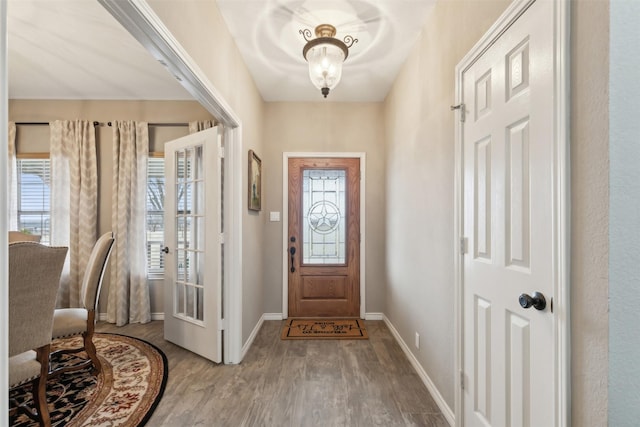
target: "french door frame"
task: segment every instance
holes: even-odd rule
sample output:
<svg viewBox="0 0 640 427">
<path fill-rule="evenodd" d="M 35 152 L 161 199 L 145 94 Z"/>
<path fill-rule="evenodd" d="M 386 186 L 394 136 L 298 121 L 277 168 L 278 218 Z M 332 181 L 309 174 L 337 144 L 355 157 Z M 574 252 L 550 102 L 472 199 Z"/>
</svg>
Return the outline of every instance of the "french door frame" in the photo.
<svg viewBox="0 0 640 427">
<path fill-rule="evenodd" d="M 366 217 L 365 213 L 366 165 L 366 153 L 360 152 L 334 152 L 330 153 L 300 152 L 283 152 L 283 169 L 282 178 L 283 186 L 282 195 L 283 199 L 282 218 L 282 252 L 283 256 L 282 261 L 282 319 L 288 318 L 288 268 L 289 264 L 288 251 L 288 232 L 289 214 L 288 216 L 289 190 L 288 186 L 289 166 L 289 158 L 360 158 L 360 229 L 361 233 L 360 246 L 360 318 L 364 319 L 366 312 L 366 277 L 365 273 L 366 259 Z"/>
<path fill-rule="evenodd" d="M 569 37 L 570 3 L 565 0 L 554 0 L 555 21 L 550 23 L 556 32 L 555 59 L 557 65 L 554 78 L 555 111 L 554 130 L 555 139 L 554 164 L 554 203 L 555 265 L 554 269 L 555 279 L 553 301 L 553 313 L 556 327 L 554 333 L 556 348 L 554 372 L 558 402 L 555 418 L 557 426 L 571 426 L 571 412 L 570 397 L 571 393 L 570 318 L 570 206 L 569 107 L 570 103 L 569 90 Z M 455 129 L 454 224 L 454 273 L 455 287 L 454 291 L 455 371 L 454 390 L 456 427 L 464 425 L 463 391 L 461 378 L 464 366 L 464 275 L 463 253 L 466 249 L 464 237 L 464 201 L 463 116 L 459 108 L 456 113 Z M 455 70 L 455 103 L 464 110 L 463 97 L 463 74 L 526 9 L 536 0 L 514 0 L 496 22 L 459 63 Z"/>
</svg>

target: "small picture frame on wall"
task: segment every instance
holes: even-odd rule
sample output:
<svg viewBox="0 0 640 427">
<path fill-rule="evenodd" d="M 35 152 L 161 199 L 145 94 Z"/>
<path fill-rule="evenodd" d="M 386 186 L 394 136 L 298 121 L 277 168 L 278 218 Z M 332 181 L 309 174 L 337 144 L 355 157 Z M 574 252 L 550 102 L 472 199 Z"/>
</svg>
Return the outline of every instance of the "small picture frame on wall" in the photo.
<svg viewBox="0 0 640 427">
<path fill-rule="evenodd" d="M 248 157 L 248 210 L 259 211 L 261 210 L 261 178 L 262 174 L 261 167 L 261 159 L 257 156 L 253 150 L 249 150 Z"/>
</svg>

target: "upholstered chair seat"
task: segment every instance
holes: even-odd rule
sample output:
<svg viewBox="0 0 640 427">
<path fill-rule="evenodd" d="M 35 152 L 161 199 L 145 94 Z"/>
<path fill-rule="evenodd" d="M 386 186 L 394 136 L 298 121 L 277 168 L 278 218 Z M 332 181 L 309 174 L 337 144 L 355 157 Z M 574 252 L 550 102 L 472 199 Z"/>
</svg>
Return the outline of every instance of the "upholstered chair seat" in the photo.
<svg viewBox="0 0 640 427">
<path fill-rule="evenodd" d="M 37 359 L 37 352 L 33 350 L 29 350 L 9 358 L 9 365 L 11 368 L 9 371 L 9 380 L 10 388 L 13 388 L 17 386 L 36 379 L 40 374 L 40 364 Z"/>
<path fill-rule="evenodd" d="M 57 338 L 68 337 L 82 334 L 87 329 L 87 321 L 88 311 L 83 308 L 66 308 L 64 309 L 55 309 L 54 316 L 55 334 Z"/>
</svg>

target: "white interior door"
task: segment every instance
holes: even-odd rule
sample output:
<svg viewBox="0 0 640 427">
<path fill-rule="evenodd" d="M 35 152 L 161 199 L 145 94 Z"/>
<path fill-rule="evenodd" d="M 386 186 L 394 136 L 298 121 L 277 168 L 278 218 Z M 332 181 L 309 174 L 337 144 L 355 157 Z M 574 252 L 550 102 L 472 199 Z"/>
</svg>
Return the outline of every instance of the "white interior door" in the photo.
<svg viewBox="0 0 640 427">
<path fill-rule="evenodd" d="M 165 306 L 164 333 L 165 339 L 217 363 L 221 362 L 221 287 L 222 270 L 221 197 L 220 160 L 221 132 L 217 127 L 180 138 L 165 144 L 165 176 L 166 180 L 165 209 Z"/>
<path fill-rule="evenodd" d="M 523 13 L 504 23 L 504 31 L 496 31 L 496 38 L 468 62 L 462 73 L 463 124 L 461 129 L 463 181 L 463 234 L 467 240 L 467 248 L 462 260 L 463 336 L 463 417 L 465 426 L 515 426 L 548 427 L 556 425 L 559 397 L 558 386 L 556 326 L 557 318 L 552 306 L 558 278 L 558 218 L 556 170 L 557 160 L 556 91 L 555 2 L 538 0 L 528 3 L 520 2 Z"/>
</svg>

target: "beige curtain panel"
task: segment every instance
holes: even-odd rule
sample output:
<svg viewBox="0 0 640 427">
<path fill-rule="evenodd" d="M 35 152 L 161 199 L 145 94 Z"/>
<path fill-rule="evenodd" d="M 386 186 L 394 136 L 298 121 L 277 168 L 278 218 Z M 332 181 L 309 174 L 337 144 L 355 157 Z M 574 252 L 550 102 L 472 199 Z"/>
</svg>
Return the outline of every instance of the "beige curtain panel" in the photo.
<svg viewBox="0 0 640 427">
<path fill-rule="evenodd" d="M 57 303 L 57 307 L 79 307 L 81 300 L 80 290 L 82 278 L 92 249 L 97 239 L 97 210 L 98 188 L 95 128 L 92 122 L 80 120 L 70 121 L 59 120 L 50 123 L 51 196 L 51 245 L 56 246 L 69 246 L 69 252 L 61 280 Z"/>
<path fill-rule="evenodd" d="M 188 123 L 189 134 L 191 134 L 204 130 L 211 128 L 215 126 L 215 122 L 211 120 L 207 120 L 203 121 L 193 121 Z"/>
<path fill-rule="evenodd" d="M 113 121 L 113 177 L 112 200 L 112 226 L 115 236 L 115 241 L 111 257 L 111 279 L 108 296 L 107 321 L 121 326 L 127 323 L 148 323 L 151 319 L 149 289 L 146 274 L 146 194 L 148 153 L 149 141 L 148 126 L 147 122 L 121 121 Z"/>
</svg>

